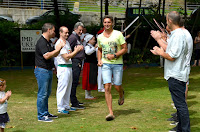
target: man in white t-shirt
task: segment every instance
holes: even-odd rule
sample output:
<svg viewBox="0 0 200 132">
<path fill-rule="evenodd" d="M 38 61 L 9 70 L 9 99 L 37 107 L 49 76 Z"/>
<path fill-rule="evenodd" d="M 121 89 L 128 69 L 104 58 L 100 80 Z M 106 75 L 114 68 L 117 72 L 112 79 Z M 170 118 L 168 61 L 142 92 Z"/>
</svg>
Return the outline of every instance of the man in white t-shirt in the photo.
<svg viewBox="0 0 200 132">
<path fill-rule="evenodd" d="M 79 51 L 83 50 L 83 46 L 79 45 L 75 47 L 73 53 L 72 51 L 69 42 L 65 39 L 67 39 L 69 35 L 69 31 L 67 27 L 62 26 L 59 30 L 60 37 L 56 43 L 55 45 L 55 49 L 60 43 L 65 43 L 65 45 L 62 49 L 59 54 L 56 58 L 55 61 L 57 61 L 58 66 L 57 67 L 57 76 L 58 80 L 57 91 L 57 105 L 58 113 L 67 114 L 69 114 L 69 111 L 75 111 L 76 109 L 72 108 L 71 109 L 69 104 L 71 91 L 72 81 L 72 63 L 71 58 L 75 56 Z"/>
</svg>

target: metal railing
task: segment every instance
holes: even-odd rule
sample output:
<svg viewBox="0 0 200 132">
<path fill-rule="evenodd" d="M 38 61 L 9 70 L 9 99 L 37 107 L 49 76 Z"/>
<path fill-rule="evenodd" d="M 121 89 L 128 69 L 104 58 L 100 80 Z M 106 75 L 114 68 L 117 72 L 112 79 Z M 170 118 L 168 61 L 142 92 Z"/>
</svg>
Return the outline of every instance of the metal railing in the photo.
<svg viewBox="0 0 200 132">
<path fill-rule="evenodd" d="M 34 9 L 45 9 L 49 10 L 54 8 L 54 3 L 50 0 L 38 0 L 40 1 L 32 0 L 33 1 L 28 0 L 24 0 L 18 1 L 14 0 L 12 1 L 8 0 L 4 0 L 0 3 L 0 7 L 9 8 L 15 8 Z M 100 1 L 89 1 L 75 0 L 71 1 L 67 0 L 68 1 L 62 0 L 58 0 L 58 7 L 61 8 L 66 9 L 73 10 L 75 1 L 76 2 L 79 2 L 79 11 L 91 11 L 96 12 L 100 11 Z M 121 1 L 121 3 L 117 3 L 113 1 L 112 0 L 109 4 L 109 12 L 125 12 L 126 6 L 126 2 Z M 178 5 L 173 5 L 173 3 L 166 3 L 166 7 L 165 8 L 170 10 L 171 9 L 177 10 L 182 6 Z M 200 6 L 200 4 L 194 5 L 190 5 L 192 4 L 186 6 L 190 10 L 192 10 Z M 154 2 L 145 2 L 141 5 L 143 6 L 147 6 L 157 4 Z M 129 2 L 129 7 L 133 6 L 137 7 L 139 3 L 137 2 L 131 1 L 133 2 Z M 103 9 L 104 11 L 104 7 L 103 5 Z M 161 8 L 162 10 L 162 5 Z"/>
</svg>

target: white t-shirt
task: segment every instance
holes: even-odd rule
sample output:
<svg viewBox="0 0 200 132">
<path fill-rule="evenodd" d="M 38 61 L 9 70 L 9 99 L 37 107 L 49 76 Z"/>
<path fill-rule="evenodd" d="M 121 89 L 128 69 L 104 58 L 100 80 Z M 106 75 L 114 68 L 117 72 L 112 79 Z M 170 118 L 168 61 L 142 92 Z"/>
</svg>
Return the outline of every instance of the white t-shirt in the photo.
<svg viewBox="0 0 200 132">
<path fill-rule="evenodd" d="M 7 112 L 7 100 L 2 104 L 0 104 L 0 114 L 3 114 Z M 5 92 L 4 91 L 0 91 L 0 99 L 4 98 L 5 96 Z"/>
<path fill-rule="evenodd" d="M 62 64 L 72 64 L 72 62 L 70 58 L 67 62 L 61 55 L 63 54 L 67 54 L 65 53 L 70 54 L 72 51 L 70 45 L 68 41 L 67 40 L 65 45 L 61 50 L 59 54 L 56 58 L 55 60 L 57 63 L 56 62 L 57 65 Z M 60 43 L 60 41 L 63 41 L 60 39 L 59 38 L 55 45 L 56 48 L 56 45 Z"/>
</svg>

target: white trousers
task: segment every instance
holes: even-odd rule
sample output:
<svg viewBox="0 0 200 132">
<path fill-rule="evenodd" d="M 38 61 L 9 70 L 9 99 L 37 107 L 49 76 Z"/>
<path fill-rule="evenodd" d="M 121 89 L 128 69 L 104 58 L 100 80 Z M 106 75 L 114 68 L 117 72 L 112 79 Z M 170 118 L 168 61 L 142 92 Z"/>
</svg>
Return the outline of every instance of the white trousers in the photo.
<svg viewBox="0 0 200 132">
<path fill-rule="evenodd" d="M 104 88 L 102 76 L 102 67 L 98 66 L 98 91 L 100 91 L 104 90 Z"/>
<path fill-rule="evenodd" d="M 57 108 L 59 111 L 67 109 L 70 109 L 70 104 L 69 106 L 70 98 L 72 83 L 72 68 L 70 67 L 62 67 L 58 66 L 57 69 L 57 75 L 58 81 L 56 97 L 57 97 Z"/>
</svg>

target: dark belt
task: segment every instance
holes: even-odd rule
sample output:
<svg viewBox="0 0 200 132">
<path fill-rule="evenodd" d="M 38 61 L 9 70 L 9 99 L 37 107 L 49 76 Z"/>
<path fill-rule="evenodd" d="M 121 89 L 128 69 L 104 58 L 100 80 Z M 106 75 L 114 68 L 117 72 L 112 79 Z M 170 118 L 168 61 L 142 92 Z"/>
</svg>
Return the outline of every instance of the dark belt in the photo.
<svg viewBox="0 0 200 132">
<path fill-rule="evenodd" d="M 35 66 L 35 68 L 42 68 L 48 70 L 53 70 L 53 68 L 49 69 L 41 67 Z"/>
</svg>

